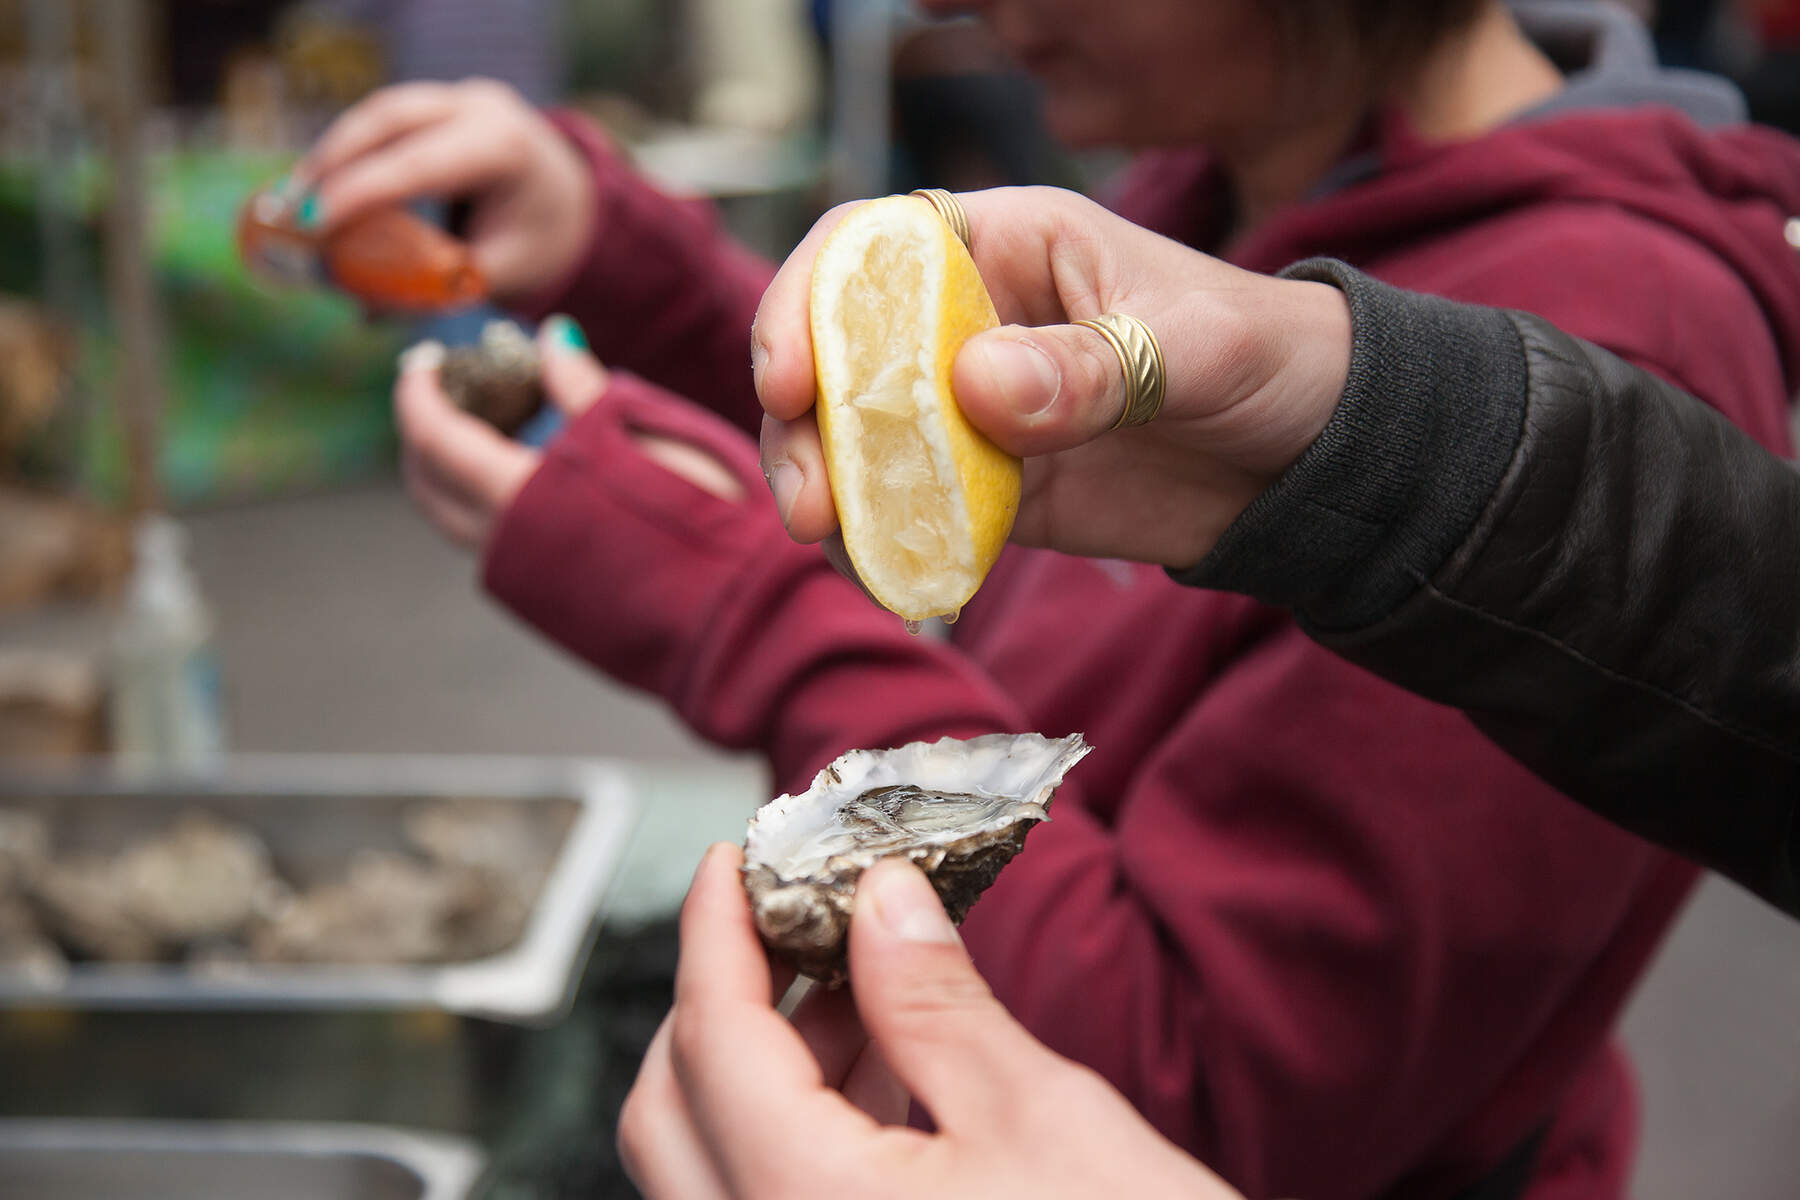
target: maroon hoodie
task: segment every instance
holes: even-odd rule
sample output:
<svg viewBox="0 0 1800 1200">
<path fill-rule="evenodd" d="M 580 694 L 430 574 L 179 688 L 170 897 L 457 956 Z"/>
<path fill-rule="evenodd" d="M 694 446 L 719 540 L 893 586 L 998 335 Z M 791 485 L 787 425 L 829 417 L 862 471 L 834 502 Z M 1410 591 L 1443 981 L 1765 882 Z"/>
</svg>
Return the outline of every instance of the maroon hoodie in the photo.
<svg viewBox="0 0 1800 1200">
<path fill-rule="evenodd" d="M 745 368 L 747 327 L 770 271 L 726 242 L 704 207 L 678 204 L 633 179 L 579 122 L 564 124 L 593 160 L 601 199 L 596 253 L 545 303 L 580 316 L 601 356 L 726 415 L 730 424 L 624 373 L 562 436 L 503 519 L 487 553 L 486 584 L 525 619 L 606 672 L 660 695 L 703 737 L 768 755 L 779 787 L 794 788 L 843 749 L 997 730 L 1084 731 L 1097 749 L 964 930 L 975 959 L 1006 1004 L 1049 1045 L 1102 1071 L 1162 1130 L 1252 1196 L 1450 1198 L 1543 1128 L 1532 1200 L 1605 1200 L 1624 1195 L 1636 1119 L 1631 1085 L 1609 1037 L 1614 1020 L 1694 881 L 1694 869 L 1568 803 L 1483 740 L 1460 715 L 1392 688 L 1315 646 L 1286 615 L 1243 598 L 1176 587 L 1158 568 L 1011 549 L 945 642 L 911 637 L 779 527 L 746 435 L 760 417 Z M 1596 111 L 1573 103 L 1462 145 L 1426 146 L 1388 126 L 1352 178 L 1263 226 L 1233 257 L 1268 271 L 1307 254 L 1336 254 L 1391 282 L 1479 302 L 1525 307 L 1680 382 L 1777 449 L 1800 370 L 1800 284 L 1781 220 L 1800 208 L 1800 152 L 1782 138 L 1741 130 L 1710 134 L 1668 108 Z M 1166 155 L 1144 165 L 1121 200 L 1122 210 L 1205 248 L 1211 172 L 1196 156 Z M 668 474 L 633 449 L 637 430 L 661 431 L 707 447 L 740 476 L 750 499 L 726 503 Z"/>
</svg>

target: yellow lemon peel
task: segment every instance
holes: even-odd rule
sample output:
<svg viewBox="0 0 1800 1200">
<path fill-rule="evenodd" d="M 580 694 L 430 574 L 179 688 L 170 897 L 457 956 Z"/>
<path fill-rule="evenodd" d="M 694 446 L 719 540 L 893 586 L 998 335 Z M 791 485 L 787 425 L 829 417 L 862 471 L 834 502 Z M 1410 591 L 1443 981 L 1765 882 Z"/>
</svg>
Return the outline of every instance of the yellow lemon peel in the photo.
<svg viewBox="0 0 1800 1200">
<path fill-rule="evenodd" d="M 811 322 L 818 391 L 816 410 L 830 483 L 849 559 L 872 597 L 911 623 L 938 615 L 952 619 L 975 592 L 1006 542 L 1020 499 L 1021 465 L 970 425 L 951 394 L 951 371 L 956 353 L 971 335 L 999 324 L 993 304 L 966 249 L 926 200 L 898 195 L 859 205 L 830 233 L 819 253 L 812 273 Z"/>
</svg>

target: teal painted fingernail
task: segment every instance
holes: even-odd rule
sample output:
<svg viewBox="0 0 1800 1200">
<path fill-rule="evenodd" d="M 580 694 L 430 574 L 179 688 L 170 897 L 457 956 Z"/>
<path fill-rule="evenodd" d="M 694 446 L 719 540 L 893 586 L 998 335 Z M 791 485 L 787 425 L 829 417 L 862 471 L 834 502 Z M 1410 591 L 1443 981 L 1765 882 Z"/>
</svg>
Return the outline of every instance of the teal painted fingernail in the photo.
<svg viewBox="0 0 1800 1200">
<path fill-rule="evenodd" d="M 305 230 L 313 230 L 318 228 L 323 218 L 323 205 L 316 193 L 308 192 L 301 201 L 297 217 L 298 226 Z"/>
<path fill-rule="evenodd" d="M 589 343 L 579 324 L 570 317 L 562 314 L 556 314 L 547 319 L 546 323 L 550 328 L 550 338 L 553 344 L 567 350 L 582 352 L 589 350 Z"/>
</svg>

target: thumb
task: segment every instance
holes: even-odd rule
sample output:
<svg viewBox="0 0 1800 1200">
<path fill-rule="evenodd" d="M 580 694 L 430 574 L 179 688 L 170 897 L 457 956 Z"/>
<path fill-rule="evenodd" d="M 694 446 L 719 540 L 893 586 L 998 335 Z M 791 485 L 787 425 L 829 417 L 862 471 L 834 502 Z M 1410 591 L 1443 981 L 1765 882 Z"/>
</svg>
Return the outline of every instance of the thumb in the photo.
<svg viewBox="0 0 1800 1200">
<path fill-rule="evenodd" d="M 1082 325 L 1035 327 L 1007 326 L 977 334 L 963 345 L 953 365 L 952 386 L 958 404 L 972 423 L 1002 448 L 1015 455 L 1029 457 L 1070 449 L 1109 432 L 1125 408 L 1125 377 L 1117 354 L 1100 334 Z"/>
<path fill-rule="evenodd" d="M 858 882 L 850 939 L 850 976 L 860 1019 L 896 1077 L 945 1130 L 956 1130 L 1018 1108 L 1031 1092 L 1036 1067 L 1055 1058 L 1008 1014 L 975 970 L 932 885 L 918 869 L 902 859 L 886 859 L 866 871 Z"/>
<path fill-rule="evenodd" d="M 589 351 L 587 340 L 580 326 L 570 317 L 557 313 L 544 321 L 538 333 L 544 388 L 551 402 L 565 417 L 572 418 L 586 411 L 608 387 L 608 373 Z"/>
</svg>

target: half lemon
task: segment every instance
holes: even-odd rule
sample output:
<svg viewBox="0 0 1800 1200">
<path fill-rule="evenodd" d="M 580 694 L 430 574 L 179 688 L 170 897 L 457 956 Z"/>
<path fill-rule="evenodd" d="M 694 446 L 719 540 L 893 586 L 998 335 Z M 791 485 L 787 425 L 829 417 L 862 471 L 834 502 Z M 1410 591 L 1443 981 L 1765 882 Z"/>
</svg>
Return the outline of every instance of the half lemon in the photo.
<svg viewBox="0 0 1800 1200">
<path fill-rule="evenodd" d="M 971 335 L 999 324 L 992 302 L 965 247 L 925 199 L 896 195 L 859 205 L 832 231 L 819 251 L 812 273 L 811 322 L 818 392 L 816 410 L 830 484 L 849 558 L 867 590 L 880 604 L 913 623 L 938 615 L 952 620 L 979 586 L 1007 539 L 1020 499 L 1021 464 L 968 424 L 951 393 L 951 369 L 956 353 Z"/>
</svg>

